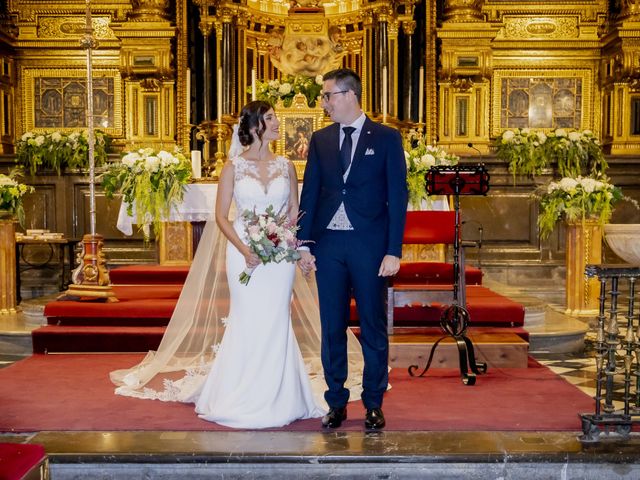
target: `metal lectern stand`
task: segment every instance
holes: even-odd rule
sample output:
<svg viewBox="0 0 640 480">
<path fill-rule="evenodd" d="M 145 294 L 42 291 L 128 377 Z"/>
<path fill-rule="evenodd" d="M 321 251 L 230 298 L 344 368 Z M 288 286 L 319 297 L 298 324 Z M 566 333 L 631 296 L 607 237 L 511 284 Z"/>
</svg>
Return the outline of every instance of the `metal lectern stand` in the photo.
<svg viewBox="0 0 640 480">
<path fill-rule="evenodd" d="M 489 189 L 489 174 L 483 164 L 474 165 L 434 166 L 425 175 L 426 189 L 429 195 L 453 195 L 455 215 L 455 229 L 453 255 L 453 276 L 454 280 L 452 304 L 445 309 L 440 320 L 440 326 L 446 334 L 437 340 L 431 349 L 426 366 L 418 376 L 422 377 L 429 369 L 436 349 L 442 340 L 451 337 L 455 340 L 459 355 L 459 367 L 463 383 L 470 386 L 475 384 L 477 374 L 486 373 L 487 367 L 485 362 L 476 362 L 475 357 L 473 343 L 465 334 L 469 323 L 469 315 L 464 301 L 460 305 L 459 298 L 459 289 L 465 285 L 464 278 L 465 273 L 460 267 L 460 249 L 461 245 L 460 234 L 461 227 L 460 212 L 460 195 L 486 195 Z M 418 365 L 412 365 L 408 368 L 410 376 L 415 376 Z M 462 297 L 467 298 L 463 293 Z"/>
</svg>

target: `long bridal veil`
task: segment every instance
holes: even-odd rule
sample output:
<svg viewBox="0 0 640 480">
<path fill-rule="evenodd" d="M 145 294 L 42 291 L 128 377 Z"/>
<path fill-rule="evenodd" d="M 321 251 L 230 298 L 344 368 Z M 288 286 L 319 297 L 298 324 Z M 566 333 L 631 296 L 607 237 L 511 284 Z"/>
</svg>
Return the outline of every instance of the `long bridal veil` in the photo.
<svg viewBox="0 0 640 480">
<path fill-rule="evenodd" d="M 150 351 L 140 363 L 130 368 L 111 372 L 110 378 L 118 387 L 115 392 L 122 395 L 169 401 L 192 402 L 203 383 L 213 361 L 224 332 L 226 318 L 229 308 L 229 291 L 225 263 L 227 240 L 213 221 L 207 221 L 189 272 L 173 314 L 157 351 Z M 297 270 L 293 289 L 291 315 L 292 324 L 312 386 L 315 398 L 319 405 L 326 405 L 323 398 L 325 386 L 320 357 L 320 323 L 314 276 L 306 278 Z M 360 398 L 363 367 L 363 360 L 360 345 L 353 333 L 348 330 L 349 378 L 345 386 L 351 390 L 351 401 Z M 255 358 L 256 369 L 260 367 L 260 358 Z M 228 281 L 239 281 L 232 278 Z"/>
</svg>

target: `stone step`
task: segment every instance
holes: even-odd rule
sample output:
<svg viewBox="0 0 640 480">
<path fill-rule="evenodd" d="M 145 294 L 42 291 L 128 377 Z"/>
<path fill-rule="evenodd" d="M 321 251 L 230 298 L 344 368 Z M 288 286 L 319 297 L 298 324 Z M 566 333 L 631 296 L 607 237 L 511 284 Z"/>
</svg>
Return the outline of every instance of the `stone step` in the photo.
<svg viewBox="0 0 640 480">
<path fill-rule="evenodd" d="M 528 342 L 515 333 L 471 333 L 467 335 L 473 344 L 476 361 L 487 363 L 489 368 L 493 367 L 502 368 L 527 368 Z M 421 370 L 425 366 L 433 346 L 442 335 L 438 334 L 395 334 L 390 337 L 389 365 L 393 368 L 407 368 L 411 365 L 417 365 Z M 459 353 L 457 345 L 453 338 L 449 337 L 441 341 L 436 349 L 432 363 L 432 368 L 459 368 Z"/>
</svg>

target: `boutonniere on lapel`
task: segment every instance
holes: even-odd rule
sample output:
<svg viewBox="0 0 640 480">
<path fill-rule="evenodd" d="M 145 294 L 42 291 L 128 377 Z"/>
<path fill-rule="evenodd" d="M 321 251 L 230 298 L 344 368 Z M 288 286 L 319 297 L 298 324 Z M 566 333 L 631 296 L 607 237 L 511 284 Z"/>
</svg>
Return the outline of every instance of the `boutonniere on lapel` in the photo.
<svg viewBox="0 0 640 480">
<path fill-rule="evenodd" d="M 365 151 L 365 156 L 372 155 L 376 154 L 375 153 L 374 149 L 372 148 L 367 148 L 366 153 Z"/>
</svg>

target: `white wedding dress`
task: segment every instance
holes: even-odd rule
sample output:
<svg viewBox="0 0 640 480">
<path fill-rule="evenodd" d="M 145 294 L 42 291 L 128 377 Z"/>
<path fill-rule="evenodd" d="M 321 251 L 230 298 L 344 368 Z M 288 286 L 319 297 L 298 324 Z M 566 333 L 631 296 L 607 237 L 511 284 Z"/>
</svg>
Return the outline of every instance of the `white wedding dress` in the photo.
<svg viewBox="0 0 640 480">
<path fill-rule="evenodd" d="M 236 428 L 260 428 L 285 425 L 295 420 L 322 416 L 324 412 L 314 401 L 311 386 L 291 324 L 290 315 L 291 295 L 296 266 L 288 262 L 261 264 L 254 271 L 248 284 L 243 286 L 237 279 L 246 266 L 244 256 L 229 242 L 227 248 L 227 271 L 231 302 L 225 333 L 212 368 L 201 391 L 196 394 L 196 411 L 201 418 Z M 255 163 L 236 156 L 233 162 L 235 172 L 234 198 L 238 215 L 233 225 L 240 238 L 247 238 L 240 213 L 246 210 L 264 211 L 272 205 L 275 212 L 286 212 L 290 193 L 290 182 L 288 174 L 288 161 L 280 156 L 269 163 L 269 179 L 266 185 L 260 180 Z"/>
<path fill-rule="evenodd" d="M 149 352 L 141 363 L 129 369 L 111 372 L 111 379 L 117 385 L 116 394 L 167 401 L 193 402 L 199 418 L 236 428 L 263 428 L 283 426 L 295 420 L 322 416 L 327 408 L 322 394 L 326 389 L 320 361 L 320 325 L 314 287 L 302 275 L 296 275 L 296 265 L 287 262 L 258 265 L 247 286 L 239 283 L 239 275 L 246 268 L 245 259 L 236 248 L 221 235 L 213 222 L 208 222 L 176 308 L 157 352 Z M 256 163 L 237 157 L 232 160 L 234 168 L 234 201 L 238 214 L 233 225 L 240 238 L 246 237 L 240 213 L 247 209 L 262 212 L 271 204 L 276 211 L 286 211 L 290 190 L 288 160 L 279 156 L 269 164 L 269 179 L 265 184 L 259 177 Z M 359 398 L 363 362 L 359 345 L 353 334 L 349 333 L 350 376 L 346 385 L 352 392 L 351 400 Z M 222 251 L 226 252 L 226 269 L 220 267 L 225 264 Z"/>
</svg>

